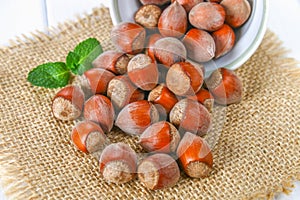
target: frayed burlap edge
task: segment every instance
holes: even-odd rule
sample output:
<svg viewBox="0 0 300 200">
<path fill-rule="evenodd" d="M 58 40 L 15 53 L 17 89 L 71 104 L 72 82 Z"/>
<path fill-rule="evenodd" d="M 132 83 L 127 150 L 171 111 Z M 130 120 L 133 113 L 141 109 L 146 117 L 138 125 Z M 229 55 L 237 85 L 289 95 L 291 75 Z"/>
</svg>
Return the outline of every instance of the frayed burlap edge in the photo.
<svg viewBox="0 0 300 200">
<path fill-rule="evenodd" d="M 9 41 L 10 45 L 6 47 L 1 47 L 0 51 L 5 52 L 10 52 L 17 48 L 20 48 L 30 46 L 40 42 L 45 42 L 57 39 L 63 35 L 71 33 L 75 30 L 82 29 L 88 26 L 93 26 L 93 21 L 97 19 L 97 17 L 101 17 L 102 14 L 107 12 L 106 8 L 102 7 L 93 9 L 92 13 L 77 17 L 77 21 L 67 21 L 55 27 L 48 28 L 45 32 L 35 31 L 27 35 L 23 34 L 21 36 Z M 36 199 L 39 197 L 27 181 L 27 177 L 21 172 L 22 168 L 14 158 L 13 154 L 9 152 L 9 149 L 4 149 L 3 147 L 4 141 L 0 140 L 0 163 L 1 167 L 0 169 L 2 186 L 5 194 L 9 199 Z M 287 58 L 283 56 L 287 53 L 287 50 L 282 47 L 282 43 L 274 33 L 268 30 L 264 38 L 264 41 L 260 47 L 267 52 L 270 57 L 272 57 L 275 65 L 283 67 L 287 75 L 293 80 L 292 84 L 296 87 L 298 87 L 300 83 L 300 69 L 296 66 L 300 63 L 292 58 Z M 283 179 L 281 183 L 279 183 L 277 187 L 271 188 L 267 191 L 260 191 L 250 196 L 242 199 L 273 199 L 278 194 L 282 193 L 289 194 L 294 187 L 294 181 L 300 181 L 300 168 L 295 170 L 295 173 Z"/>
</svg>

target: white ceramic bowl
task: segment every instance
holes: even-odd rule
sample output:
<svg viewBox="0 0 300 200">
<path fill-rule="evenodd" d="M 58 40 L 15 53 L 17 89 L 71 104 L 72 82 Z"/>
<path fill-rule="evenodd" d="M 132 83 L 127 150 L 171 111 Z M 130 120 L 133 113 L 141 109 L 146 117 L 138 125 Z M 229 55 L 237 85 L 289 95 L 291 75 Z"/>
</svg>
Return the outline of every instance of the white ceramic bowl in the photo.
<svg viewBox="0 0 300 200">
<path fill-rule="evenodd" d="M 233 70 L 239 67 L 247 61 L 253 54 L 256 50 L 260 44 L 266 31 L 267 20 L 268 16 L 268 0 L 249 0 L 252 8 L 252 12 L 250 17 L 246 23 L 240 28 L 236 32 L 236 43 L 233 49 L 228 53 L 222 57 L 219 58 L 205 64 L 206 70 L 208 73 L 213 70 L 217 68 L 225 67 Z M 126 21 L 134 21 L 133 18 L 134 14 L 137 10 L 141 4 L 140 4 L 139 0 L 111 0 L 110 12 L 111 14 L 112 20 L 115 25 L 121 22 Z"/>
</svg>

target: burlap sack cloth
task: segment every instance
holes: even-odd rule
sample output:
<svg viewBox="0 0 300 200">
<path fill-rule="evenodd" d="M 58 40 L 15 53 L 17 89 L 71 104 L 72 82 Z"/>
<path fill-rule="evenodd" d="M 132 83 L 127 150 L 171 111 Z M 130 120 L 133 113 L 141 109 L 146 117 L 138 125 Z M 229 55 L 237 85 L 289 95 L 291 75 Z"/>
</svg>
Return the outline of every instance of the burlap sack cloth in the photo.
<svg viewBox="0 0 300 200">
<path fill-rule="evenodd" d="M 55 29 L 50 30 L 50 36 L 42 33 L 35 33 L 33 38 L 21 39 L 8 48 L 0 50 L 0 105 L 1 111 L 0 128 L 1 134 L 0 153 L 1 179 L 8 197 L 15 199 L 168 199 L 231 199 L 272 198 L 277 192 L 285 192 L 292 186 L 293 180 L 300 180 L 300 103 L 299 70 L 293 67 L 296 63 L 291 59 L 282 58 L 283 51 L 276 37 L 271 32 L 267 33 L 261 46 L 248 62 L 236 71 L 243 80 L 244 88 L 244 95 L 242 103 L 228 107 L 226 111 L 226 121 L 219 139 L 214 149 L 214 169 L 212 175 L 205 179 L 191 179 L 182 174 L 180 181 L 175 187 L 159 191 L 150 191 L 141 186 L 140 182 L 135 180 L 123 185 L 109 184 L 101 178 L 97 161 L 93 158 L 78 151 L 70 142 L 69 134 L 75 122 L 66 123 L 56 120 L 52 116 L 50 107 L 52 98 L 57 90 L 49 90 L 31 86 L 26 80 L 27 75 L 30 70 L 39 64 L 52 61 L 64 61 L 68 51 L 73 49 L 77 43 L 89 37 L 95 37 L 101 41 L 106 51 L 113 47 L 109 42 L 109 35 L 112 25 L 108 10 L 103 8 L 94 10 L 92 15 L 85 16 L 75 23 L 70 22 L 62 25 Z M 109 137 L 114 141 L 124 141 L 137 150 L 141 149 L 135 145 L 134 140 L 115 130 Z"/>
</svg>

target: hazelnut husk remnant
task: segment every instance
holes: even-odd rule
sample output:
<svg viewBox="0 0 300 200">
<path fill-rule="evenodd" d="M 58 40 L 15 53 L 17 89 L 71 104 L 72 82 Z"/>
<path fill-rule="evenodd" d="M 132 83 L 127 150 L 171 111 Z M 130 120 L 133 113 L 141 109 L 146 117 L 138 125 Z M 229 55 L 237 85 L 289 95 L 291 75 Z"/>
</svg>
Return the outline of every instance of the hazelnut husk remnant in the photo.
<svg viewBox="0 0 300 200">
<path fill-rule="evenodd" d="M 54 117 L 60 120 L 66 121 L 69 120 L 73 120 L 79 117 L 81 114 L 83 108 L 84 100 L 84 94 L 80 87 L 76 86 L 67 86 L 59 91 L 55 96 L 53 99 L 52 104 L 52 110 Z"/>
<path fill-rule="evenodd" d="M 172 109 L 169 116 L 170 118 L 170 122 L 174 124 L 180 131 L 184 133 L 186 131 L 194 133 L 200 136 L 202 136 L 206 134 L 210 129 L 212 124 L 211 116 L 207 109 L 201 104 L 198 102 L 194 100 L 188 99 L 183 99 L 176 103 L 175 105 Z"/>
<path fill-rule="evenodd" d="M 224 68 L 220 68 L 222 69 L 215 70 L 211 75 L 205 82 L 207 87 L 208 87 L 210 92 L 211 92 L 215 99 L 215 102 L 222 105 L 227 105 L 231 104 L 238 103 L 241 101 L 242 97 L 242 82 L 236 74 L 231 70 Z"/>
<path fill-rule="evenodd" d="M 111 100 L 113 104 L 115 109 L 118 111 L 120 110 L 126 105 L 133 102 L 144 99 L 144 92 L 136 87 L 130 80 L 128 76 L 124 75 L 122 76 L 118 76 L 112 79 L 109 83 L 107 91 L 107 95 Z"/>
<path fill-rule="evenodd" d="M 180 177 L 180 171 L 177 163 L 176 162 L 170 155 L 164 154 L 158 153 L 160 154 L 155 154 L 148 157 L 142 160 L 141 164 L 139 164 L 138 169 L 138 177 L 145 187 L 152 190 L 162 189 L 172 187 L 177 183 Z"/>
<path fill-rule="evenodd" d="M 177 150 L 177 155 L 182 166 L 186 174 L 191 177 L 196 178 L 205 178 L 211 173 L 213 165 L 213 156 L 211 152 L 210 148 L 206 142 L 200 137 L 188 132 L 186 132 L 179 144 Z"/>
<path fill-rule="evenodd" d="M 101 127 L 97 124 L 93 122 L 89 121 L 84 121 L 76 124 L 76 125 L 73 129 L 71 134 L 71 138 L 75 146 L 80 150 L 86 153 L 93 153 L 99 151 L 103 149 L 106 141 L 106 137 Z"/>
<path fill-rule="evenodd" d="M 159 18 L 162 12 L 161 8 L 157 6 L 152 4 L 148 4 L 141 7 L 139 9 L 135 14 L 134 18 L 135 22 L 141 25 L 146 28 L 151 29 L 155 29 L 153 28 L 157 27 Z"/>
<path fill-rule="evenodd" d="M 111 72 L 117 75 L 121 75 L 126 73 L 127 71 L 127 66 L 130 59 L 127 54 L 123 53 L 124 52 L 110 51 L 106 51 L 99 55 L 93 62 L 93 66 L 96 68 L 102 68 Z"/>
<path fill-rule="evenodd" d="M 157 85 L 159 76 L 157 65 L 158 64 L 154 63 L 150 57 L 144 54 L 138 54 L 131 59 L 128 65 L 128 75 L 131 81 L 138 87 L 143 90 L 147 91 L 151 90 Z"/>
<path fill-rule="evenodd" d="M 137 170 L 137 156 L 134 150 L 131 149 L 127 144 L 121 143 L 115 143 L 107 146 L 103 151 L 100 157 L 100 171 L 106 181 L 116 183 L 124 183 L 128 182 L 134 178 Z"/>
<path fill-rule="evenodd" d="M 180 62 L 173 64 L 169 70 L 166 77 L 166 84 L 169 89 L 175 94 L 180 96 L 195 95 L 200 89 L 203 83 L 204 76 L 202 70 L 201 70 L 190 63 L 188 62 Z"/>
</svg>

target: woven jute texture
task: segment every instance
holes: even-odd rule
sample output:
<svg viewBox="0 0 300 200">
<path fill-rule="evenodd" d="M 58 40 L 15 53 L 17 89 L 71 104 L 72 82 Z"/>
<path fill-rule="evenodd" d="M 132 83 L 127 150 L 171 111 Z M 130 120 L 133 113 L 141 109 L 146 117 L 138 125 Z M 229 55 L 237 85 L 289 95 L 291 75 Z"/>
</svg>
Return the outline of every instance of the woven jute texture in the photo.
<svg viewBox="0 0 300 200">
<path fill-rule="evenodd" d="M 75 122 L 63 122 L 54 119 L 51 112 L 51 100 L 58 90 L 50 90 L 31 86 L 26 80 L 28 72 L 39 64 L 52 61 L 64 61 L 68 51 L 73 49 L 77 43 L 89 37 L 95 37 L 100 40 L 105 50 L 113 48 L 109 39 L 109 35 L 112 25 L 108 10 L 104 8 L 94 9 L 93 14 L 82 17 L 76 22 L 67 22 L 54 29 L 49 30 L 49 34 L 35 33 L 30 37 L 18 38 L 10 47 L 0 50 L 0 107 L 1 111 L 0 124 L 0 171 L 2 183 L 8 197 L 15 199 L 192 199 L 233 199 L 272 198 L 276 193 L 286 192 L 292 187 L 293 180 L 300 180 L 300 102 L 299 71 L 294 60 L 283 57 L 284 51 L 281 47 L 275 35 L 268 31 L 260 47 L 247 63 L 236 71 L 243 81 L 244 87 L 243 101 L 239 104 L 229 106 L 226 110 L 225 123 L 213 151 L 214 157 L 214 169 L 210 177 L 203 179 L 192 179 L 182 174 L 179 182 L 175 187 L 159 191 L 151 191 L 144 188 L 137 179 L 126 184 L 120 185 L 105 182 L 100 175 L 98 163 L 92 156 L 81 153 L 72 145 L 69 135 Z M 113 141 L 125 141 L 137 151 L 141 151 L 140 147 L 136 145 L 136 138 L 129 137 L 122 133 L 117 128 L 108 137 Z"/>
</svg>

